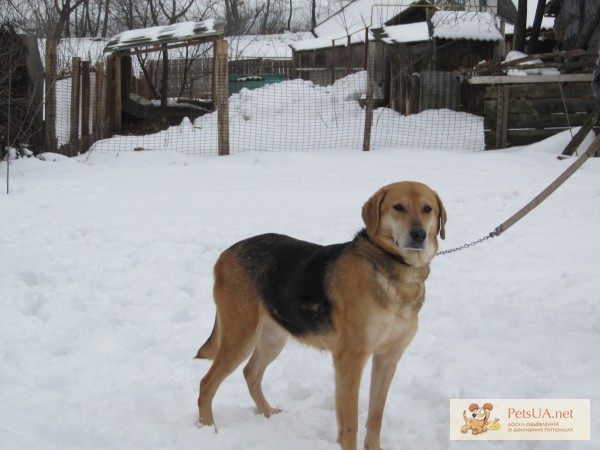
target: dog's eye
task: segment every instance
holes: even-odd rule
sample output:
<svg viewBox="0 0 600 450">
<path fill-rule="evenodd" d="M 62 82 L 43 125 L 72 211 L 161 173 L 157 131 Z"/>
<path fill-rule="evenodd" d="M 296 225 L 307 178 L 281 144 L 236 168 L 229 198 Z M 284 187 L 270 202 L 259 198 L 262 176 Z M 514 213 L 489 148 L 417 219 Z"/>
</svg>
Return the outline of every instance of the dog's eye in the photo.
<svg viewBox="0 0 600 450">
<path fill-rule="evenodd" d="M 429 213 L 433 210 L 432 209 L 429 205 L 426 205 L 423 209 L 423 210 L 425 213 Z"/>
<path fill-rule="evenodd" d="M 397 211 L 401 212 L 405 211 L 405 209 L 402 204 L 397 204 L 392 207 Z"/>
</svg>

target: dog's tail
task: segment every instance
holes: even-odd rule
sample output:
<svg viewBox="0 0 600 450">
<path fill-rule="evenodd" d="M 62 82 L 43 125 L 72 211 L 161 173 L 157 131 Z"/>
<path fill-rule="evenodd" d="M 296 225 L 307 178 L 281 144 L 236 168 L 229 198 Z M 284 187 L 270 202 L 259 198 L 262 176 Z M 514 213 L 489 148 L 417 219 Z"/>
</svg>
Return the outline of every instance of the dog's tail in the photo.
<svg viewBox="0 0 600 450">
<path fill-rule="evenodd" d="M 218 317 L 215 317 L 215 321 L 213 329 L 211 334 L 205 343 L 201 346 L 196 355 L 195 358 L 200 359 L 206 359 L 213 360 L 217 353 L 219 345 L 219 336 Z"/>
</svg>

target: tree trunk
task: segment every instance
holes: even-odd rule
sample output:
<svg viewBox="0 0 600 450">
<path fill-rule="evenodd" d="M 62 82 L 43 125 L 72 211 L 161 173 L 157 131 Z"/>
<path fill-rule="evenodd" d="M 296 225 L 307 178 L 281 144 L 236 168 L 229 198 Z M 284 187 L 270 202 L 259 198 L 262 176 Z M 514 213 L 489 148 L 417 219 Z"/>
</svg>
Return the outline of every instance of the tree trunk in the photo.
<svg viewBox="0 0 600 450">
<path fill-rule="evenodd" d="M 533 24 L 529 41 L 528 50 L 530 54 L 537 53 L 539 52 L 538 45 L 539 40 L 539 36 L 545 8 L 546 0 L 538 0 Z"/>
<path fill-rule="evenodd" d="M 105 38 L 107 37 L 108 27 L 109 18 L 110 0 L 105 0 L 104 22 L 103 24 L 102 33 L 102 37 Z"/>
<path fill-rule="evenodd" d="M 527 16 L 527 0 L 518 0 L 518 11 L 517 22 L 515 25 L 513 41 L 513 49 L 521 52 L 525 52 L 526 32 L 527 22 L 526 24 Z"/>
<path fill-rule="evenodd" d="M 262 26 L 261 29 L 261 33 L 263 34 L 267 34 L 268 20 L 269 19 L 271 2 L 272 1 L 268 0 L 266 1 L 265 10 Z"/>
</svg>

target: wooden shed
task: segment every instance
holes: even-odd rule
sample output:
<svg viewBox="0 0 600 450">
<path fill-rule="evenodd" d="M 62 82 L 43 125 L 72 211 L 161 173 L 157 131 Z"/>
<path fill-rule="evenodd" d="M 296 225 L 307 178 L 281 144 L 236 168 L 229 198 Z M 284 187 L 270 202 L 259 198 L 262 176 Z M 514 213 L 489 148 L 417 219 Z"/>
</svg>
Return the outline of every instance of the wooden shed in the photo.
<svg viewBox="0 0 600 450">
<path fill-rule="evenodd" d="M 143 98 L 160 99 L 160 115 L 163 123 L 168 126 L 168 118 L 176 113 L 194 116 L 194 111 L 208 111 L 214 107 L 217 108 L 218 96 L 227 95 L 227 42 L 222 39 L 224 24 L 211 19 L 201 22 L 190 22 L 126 31 L 111 38 L 103 51 L 110 54 L 107 65 L 108 88 L 113 92 L 106 95 L 110 100 L 108 107 L 111 119 L 111 128 L 113 132 L 121 132 L 125 118 L 148 119 L 150 115 L 149 109 L 155 109 Z M 179 108 L 173 113 L 169 105 L 169 87 L 174 83 L 168 80 L 181 73 L 181 62 L 178 58 L 174 67 L 169 64 L 171 54 L 174 50 L 195 48 L 208 44 L 211 58 L 205 57 L 199 62 L 207 74 L 207 87 L 200 85 L 199 96 L 209 95 L 212 103 L 208 105 L 204 104 L 202 110 L 191 104 L 188 112 Z M 145 63 L 141 56 L 160 52 L 162 58 L 160 67 Z M 223 62 L 225 73 L 216 77 L 212 70 Z M 140 73 L 134 73 L 134 67 L 138 67 Z M 183 116 L 174 119 L 181 121 Z M 137 62 L 134 66 L 134 56 Z"/>
<path fill-rule="evenodd" d="M 2 23 L 0 27 L 0 54 L 3 58 L 0 69 L 0 149 L 5 145 L 16 148 L 20 146 L 25 146 L 37 151 L 43 149 L 43 90 L 44 72 L 35 37 L 27 35 L 18 34 L 14 28 L 8 23 Z"/>
</svg>

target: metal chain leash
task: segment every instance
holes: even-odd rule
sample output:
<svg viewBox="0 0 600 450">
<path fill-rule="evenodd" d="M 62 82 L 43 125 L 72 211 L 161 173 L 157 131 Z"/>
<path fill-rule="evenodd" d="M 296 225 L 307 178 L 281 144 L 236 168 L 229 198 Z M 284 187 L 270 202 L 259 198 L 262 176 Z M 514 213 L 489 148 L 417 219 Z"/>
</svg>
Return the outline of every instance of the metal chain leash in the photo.
<svg viewBox="0 0 600 450">
<path fill-rule="evenodd" d="M 496 231 L 492 231 L 494 232 L 491 232 L 486 236 L 472 242 L 450 249 L 441 251 L 436 254 L 436 256 L 452 253 L 463 250 L 476 245 L 485 241 L 491 238 L 493 238 L 499 235 Z"/>
</svg>

